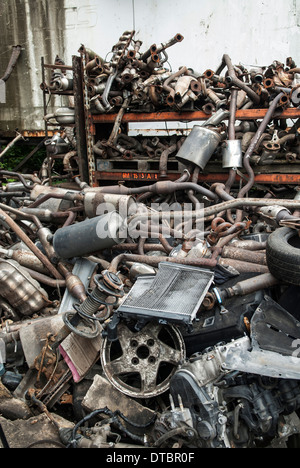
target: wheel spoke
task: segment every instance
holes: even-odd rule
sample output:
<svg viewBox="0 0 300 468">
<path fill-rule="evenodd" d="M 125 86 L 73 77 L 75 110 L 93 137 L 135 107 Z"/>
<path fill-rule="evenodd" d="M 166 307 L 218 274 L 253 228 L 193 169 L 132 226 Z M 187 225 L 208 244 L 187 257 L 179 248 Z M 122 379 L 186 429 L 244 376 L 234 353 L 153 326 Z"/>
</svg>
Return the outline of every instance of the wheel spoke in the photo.
<svg viewBox="0 0 300 468">
<path fill-rule="evenodd" d="M 154 392 L 157 386 L 157 370 L 158 368 L 155 369 L 155 371 L 148 368 L 144 366 L 140 371 L 141 383 L 141 392 L 145 393 Z"/>
<path fill-rule="evenodd" d="M 122 349 L 123 353 L 126 353 L 130 342 L 133 337 L 134 339 L 135 333 L 131 332 L 130 330 L 125 324 L 121 323 L 120 323 L 118 327 L 118 337 L 120 345 Z"/>
<path fill-rule="evenodd" d="M 183 355 L 182 350 L 179 350 L 175 349 L 160 341 L 159 340 L 160 350 L 160 351 L 159 363 L 166 362 L 177 366 L 182 359 Z"/>
<path fill-rule="evenodd" d="M 132 373 L 133 371 L 133 367 L 127 360 L 124 356 L 114 360 L 107 364 L 106 368 L 109 373 L 113 376 L 116 376 L 128 373 Z"/>
</svg>

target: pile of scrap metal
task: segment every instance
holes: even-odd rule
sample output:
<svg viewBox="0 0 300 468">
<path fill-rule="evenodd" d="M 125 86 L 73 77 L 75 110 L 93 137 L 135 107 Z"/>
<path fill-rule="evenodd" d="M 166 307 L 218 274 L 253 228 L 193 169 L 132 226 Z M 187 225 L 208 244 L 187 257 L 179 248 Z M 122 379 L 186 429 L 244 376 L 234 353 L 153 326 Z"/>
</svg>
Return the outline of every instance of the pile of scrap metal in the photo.
<svg viewBox="0 0 300 468">
<path fill-rule="evenodd" d="M 256 186 L 252 165 L 269 158 L 299 158 L 299 122 L 289 126 L 276 121 L 277 110 L 293 104 L 294 72 L 274 65 L 261 74 L 251 74 L 252 85 L 241 85 L 245 71 L 232 65 L 225 55 L 218 72 L 199 77 L 187 70 L 176 75 L 187 81 L 194 104 L 219 98 L 213 113 L 203 126 L 196 126 L 182 142 L 167 141 L 160 156 L 163 164 L 171 147 L 185 168 L 177 181 L 164 180 L 144 185 L 119 185 L 92 187 L 79 179 L 76 164 L 76 140 L 56 136 L 51 143 L 53 154 L 63 154 L 63 174 L 55 173 L 57 185 L 49 185 L 49 157 L 37 175 L 0 171 L 2 182 L 0 212 L 0 312 L 1 320 L 0 343 L 1 371 L 0 400 L 0 438 L 4 441 L 8 422 L 21 419 L 31 421 L 42 412 L 55 428 L 52 443 L 63 447 L 110 448 L 134 447 L 167 448 L 287 447 L 299 444 L 300 422 L 300 316 L 299 312 L 300 286 L 300 195 L 294 186 Z M 146 94 L 153 105 L 167 93 L 171 105 L 179 105 L 185 100 L 172 84 L 173 76 L 170 72 L 168 86 L 161 65 L 167 61 L 165 49 L 171 42 L 141 54 L 139 41 L 127 51 L 133 39 L 129 33 L 123 48 L 115 49 L 109 65 L 96 57 L 87 66 L 95 81 L 98 109 L 110 110 L 112 98 L 120 97 L 131 87 L 136 91 L 128 99 L 133 106 L 146 103 Z M 235 113 L 241 94 L 246 105 L 264 105 L 268 110 L 261 122 L 236 124 Z M 205 186 L 198 183 L 199 173 L 212 157 L 228 171 L 228 181 Z M 122 147 L 145 154 L 145 146 L 119 134 L 118 120 L 113 132 Z M 50 442 L 37 433 L 31 436 L 31 446 Z M 71 188 L 62 184 L 68 177 L 76 182 Z M 226 64 L 228 70 L 224 80 L 219 76 Z M 266 93 L 265 80 L 273 81 Z M 215 86 L 219 89 L 218 95 L 210 93 Z M 111 93 L 120 89 L 121 95 Z"/>
<path fill-rule="evenodd" d="M 271 65 L 262 67 L 253 66 L 248 70 L 245 65 L 234 66 L 229 56 L 224 54 L 220 65 L 215 72 L 209 69 L 202 73 L 187 66 L 183 66 L 174 72 L 169 64 L 166 50 L 184 39 L 181 34 L 177 34 L 170 40 L 159 45 L 154 44 L 143 53 L 141 49 L 143 43 L 139 40 L 135 40 L 135 31 L 126 31 L 112 48 L 109 61 L 104 59 L 91 50 L 81 46 L 79 52 L 84 55 L 88 94 L 91 101 L 91 105 L 94 113 L 103 113 L 114 112 L 126 103 L 126 108 L 132 111 L 149 112 L 164 108 L 176 110 L 187 109 L 187 105 L 192 110 L 202 110 L 209 115 L 219 109 L 227 108 L 232 88 L 238 89 L 237 104 L 238 109 L 246 109 L 254 107 L 267 107 L 269 100 L 282 93 L 280 100 L 281 106 L 290 102 L 295 106 L 299 105 L 299 70 L 291 58 L 286 59 L 286 66 L 278 61 L 274 61 Z M 70 90 L 73 86 L 72 78 L 67 78 L 60 70 L 58 63 L 58 68 L 52 77 L 51 85 L 47 88 L 57 90 Z M 226 66 L 226 75 L 220 75 Z"/>
</svg>

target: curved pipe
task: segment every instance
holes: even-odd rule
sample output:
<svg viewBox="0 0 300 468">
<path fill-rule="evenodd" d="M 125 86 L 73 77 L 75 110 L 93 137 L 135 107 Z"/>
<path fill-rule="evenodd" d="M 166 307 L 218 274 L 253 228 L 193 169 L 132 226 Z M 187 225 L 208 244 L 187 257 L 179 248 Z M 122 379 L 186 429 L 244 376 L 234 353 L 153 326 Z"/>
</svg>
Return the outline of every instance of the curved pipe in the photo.
<svg viewBox="0 0 300 468">
<path fill-rule="evenodd" d="M 105 109 L 101 102 L 100 102 L 99 98 L 94 100 L 93 99 L 93 103 L 95 108 L 98 113 L 105 113 Z"/>
<path fill-rule="evenodd" d="M 160 175 L 161 178 L 167 177 L 167 171 L 168 159 L 169 155 L 173 153 L 177 148 L 177 144 L 173 144 L 175 145 L 172 145 L 162 152 L 160 159 L 159 169 Z"/>
<path fill-rule="evenodd" d="M 141 194 L 147 192 L 157 194 L 170 194 L 176 191 L 185 190 L 192 190 L 205 196 L 212 200 L 216 201 L 218 197 L 215 193 L 197 184 L 189 182 L 179 182 L 165 181 L 161 181 L 152 185 L 132 188 L 120 186 L 101 187 L 100 191 L 101 193 L 124 194 L 128 195 Z"/>
<path fill-rule="evenodd" d="M 178 183 L 185 182 L 189 180 L 190 176 L 190 174 L 188 170 L 186 168 L 180 178 L 175 181 Z M 138 196 L 137 198 L 137 202 L 143 202 L 149 197 L 152 195 L 152 194 L 153 193 L 148 191 L 143 194 Z"/>
<path fill-rule="evenodd" d="M 104 159 L 106 159 L 107 156 L 106 151 L 101 141 L 99 140 L 93 147 L 93 152 Z"/>
<path fill-rule="evenodd" d="M 290 209 L 300 209 L 300 200 L 278 199 L 252 198 L 242 198 L 236 199 L 227 194 L 225 195 L 231 198 L 230 199 L 221 203 L 206 207 L 201 210 L 185 211 L 185 215 L 194 219 L 207 217 L 225 211 L 223 210 L 245 207 L 249 207 L 254 208 L 258 207 L 278 205 Z M 168 220 L 174 219 L 176 214 L 171 211 L 162 212 L 157 212 L 152 215 L 150 212 L 146 214 L 137 214 L 132 216 L 129 221 L 130 222 L 136 219 L 142 220 L 145 219 L 151 220 L 152 217 L 156 220 L 162 221 L 165 217 Z"/>
<path fill-rule="evenodd" d="M 23 185 L 26 192 L 30 192 L 32 187 L 29 186 L 31 185 L 28 185 L 23 175 L 19 173 L 13 172 L 12 171 L 0 170 L 0 175 L 6 175 L 11 177 L 18 178 Z"/>
<path fill-rule="evenodd" d="M 77 156 L 77 152 L 76 150 L 68 152 L 65 156 L 64 155 L 63 162 L 64 170 L 67 171 L 71 171 L 74 169 L 71 166 L 70 161 L 71 159 L 76 157 Z"/>
<path fill-rule="evenodd" d="M 110 75 L 109 76 L 106 85 L 105 89 L 102 96 L 102 100 L 105 110 L 107 111 L 111 109 L 111 106 L 109 102 L 108 101 L 108 96 L 112 85 L 117 75 L 117 72 L 115 72 Z"/>
<path fill-rule="evenodd" d="M 252 139 L 250 144 L 244 156 L 244 167 L 248 173 L 249 179 L 247 183 L 240 191 L 237 198 L 241 198 L 245 196 L 247 192 L 251 189 L 254 183 L 255 179 L 255 175 L 250 163 L 250 158 L 257 144 L 273 116 L 279 102 L 284 94 L 285 93 L 279 93 L 275 98 L 269 108 L 256 133 Z M 237 221 L 240 221 L 242 218 L 242 212 L 238 210 L 237 215 Z"/>
<path fill-rule="evenodd" d="M 71 192 L 62 194 L 53 192 L 51 192 L 44 195 L 43 195 L 32 203 L 26 208 L 35 208 L 39 206 L 48 200 L 52 198 L 55 199 L 68 200 L 73 201 L 77 201 L 75 200 L 82 202 L 84 201 L 84 197 L 81 193 L 77 192 L 78 193 L 73 193 Z"/>
<path fill-rule="evenodd" d="M 23 265 L 23 269 L 27 271 L 33 279 L 34 279 L 50 287 L 56 288 L 57 287 L 66 287 L 66 281 L 64 280 L 60 280 L 51 278 L 48 276 L 24 266 Z"/>
<path fill-rule="evenodd" d="M 245 91 L 249 97 L 255 104 L 259 104 L 260 100 L 260 96 L 259 96 L 248 86 L 237 77 L 232 63 L 230 58 L 227 54 L 223 54 L 223 61 L 226 65 L 228 69 L 228 76 L 226 79 L 227 83 L 230 84 L 234 85 Z"/>
<path fill-rule="evenodd" d="M 215 249 L 211 258 L 200 258 L 196 260 L 193 260 L 185 258 L 158 256 L 139 255 L 131 254 L 121 254 L 115 257 L 112 261 L 108 269 L 109 271 L 113 272 L 117 272 L 119 264 L 123 261 L 128 261 L 145 263 L 152 266 L 158 266 L 159 263 L 163 262 L 167 262 L 188 265 L 202 267 L 214 268 L 218 262 L 217 258 L 220 253 L 220 249 Z"/>
<path fill-rule="evenodd" d="M 160 105 L 160 101 L 158 93 L 156 91 L 156 87 L 153 85 L 152 84 L 149 88 L 148 94 L 151 101 L 154 106 L 157 107 Z"/>
<path fill-rule="evenodd" d="M 227 192 L 226 187 L 224 184 L 220 183 L 216 183 L 211 186 L 211 190 L 215 192 L 218 196 L 221 199 L 225 201 L 235 200 L 235 198 Z"/>
<path fill-rule="evenodd" d="M 14 222 L 12 218 L 8 215 L 0 208 L 0 220 L 7 224 L 24 243 L 36 256 L 46 267 L 53 276 L 57 279 L 63 279 L 62 276 L 52 264 L 50 261 L 40 250 L 29 238 L 19 226 Z"/>
<path fill-rule="evenodd" d="M 175 89 L 171 87 L 170 88 L 170 83 L 175 79 L 183 74 L 187 74 L 189 72 L 188 71 L 187 67 L 183 66 L 185 67 L 181 67 L 178 71 L 171 75 L 164 81 L 163 85 L 163 89 L 169 93 L 168 97 L 167 98 L 167 104 L 169 105 L 173 105 L 174 103 Z"/>
</svg>

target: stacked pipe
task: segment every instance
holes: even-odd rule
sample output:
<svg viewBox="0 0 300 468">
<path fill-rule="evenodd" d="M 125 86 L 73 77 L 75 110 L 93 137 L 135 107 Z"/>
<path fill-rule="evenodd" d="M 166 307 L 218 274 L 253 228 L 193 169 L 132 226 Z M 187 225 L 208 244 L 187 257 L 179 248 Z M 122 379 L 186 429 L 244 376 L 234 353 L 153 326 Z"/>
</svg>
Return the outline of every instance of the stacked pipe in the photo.
<svg viewBox="0 0 300 468">
<path fill-rule="evenodd" d="M 173 72 L 167 60 L 167 48 L 181 42 L 183 38 L 182 34 L 177 34 L 168 42 L 159 46 L 153 44 L 146 52 L 141 52 L 142 42 L 134 39 L 136 33 L 126 31 L 112 50 L 112 57 L 110 61 L 105 61 L 94 53 L 86 66 L 89 93 L 95 113 L 116 112 L 121 106 L 126 96 L 130 94 L 130 102 L 127 108 L 131 111 L 180 110 L 202 110 L 209 115 L 219 109 L 229 109 L 231 92 L 233 87 L 237 89 L 236 104 L 237 109 L 266 108 L 278 93 L 283 93 L 279 105 L 291 105 L 297 107 L 299 103 L 299 78 L 296 67 L 291 68 L 277 61 L 268 66 L 261 68 L 255 67 L 235 66 L 228 55 L 224 54 L 221 64 L 215 72 L 209 69 L 202 73 L 194 70 L 188 64 Z M 87 61 L 90 57 L 88 51 L 82 46 L 81 52 L 86 54 Z M 115 60 L 116 50 L 119 55 L 117 63 Z M 227 67 L 226 75 L 222 75 L 222 70 Z"/>
<path fill-rule="evenodd" d="M 159 110 L 202 110 L 209 115 L 220 109 L 229 109 L 232 88 L 237 90 L 236 109 L 267 108 L 277 94 L 282 93 L 278 106 L 299 106 L 299 70 L 289 57 L 286 61 L 286 65 L 276 60 L 272 63 L 263 67 L 239 65 L 234 65 L 227 54 L 223 55 L 220 66 L 215 70 L 195 71 L 188 63 L 173 72 L 168 60 L 167 49 L 179 43 L 184 39 L 181 34 L 177 34 L 167 42 L 160 44 L 152 44 L 146 51 L 142 50 L 143 41 L 135 38 L 135 31 L 125 31 L 106 56 L 109 60 L 82 45 L 78 51 L 85 57 L 85 70 L 90 101 L 94 113 L 103 113 L 118 112 L 127 96 L 131 96 L 126 110 L 148 112 Z M 65 63 L 57 56 L 50 85 L 42 84 L 43 89 L 65 91 L 73 89 L 73 79 L 67 76 L 63 68 L 58 68 Z M 226 73 L 222 74 L 226 67 Z"/>
</svg>

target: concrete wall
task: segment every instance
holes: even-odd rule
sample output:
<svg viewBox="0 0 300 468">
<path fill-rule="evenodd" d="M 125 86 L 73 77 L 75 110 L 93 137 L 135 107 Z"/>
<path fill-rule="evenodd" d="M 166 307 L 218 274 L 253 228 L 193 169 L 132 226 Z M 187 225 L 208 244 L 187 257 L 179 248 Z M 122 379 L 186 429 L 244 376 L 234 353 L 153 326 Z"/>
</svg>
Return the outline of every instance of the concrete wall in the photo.
<svg viewBox="0 0 300 468">
<path fill-rule="evenodd" d="M 300 9 L 300 0 L 100 0 L 0 0 L 0 37 L 1 41 L 0 58 L 0 77 L 4 73 L 11 54 L 11 46 L 19 44 L 23 46 L 23 50 L 16 69 L 7 84 L 6 94 L 7 100 L 6 104 L 0 104 L 0 132 L 12 131 L 17 127 L 21 130 L 43 130 L 43 110 L 41 85 L 41 56 L 45 58 L 45 63 L 52 63 L 58 54 L 67 64 L 71 64 L 73 54 L 77 55 L 81 43 L 94 50 L 105 58 L 124 30 L 136 29 L 136 38 L 143 41 L 142 49 L 146 50 L 152 43 L 164 42 L 179 32 L 184 36 L 184 41 L 168 49 L 169 62 L 173 69 L 186 65 L 201 72 L 208 68 L 215 69 L 219 64 L 224 53 L 228 53 L 235 64 L 241 62 L 246 65 L 270 65 L 274 59 L 284 62 L 290 55 L 300 65 L 299 39 Z M 60 99 L 55 101 L 56 106 L 63 104 Z"/>
</svg>

